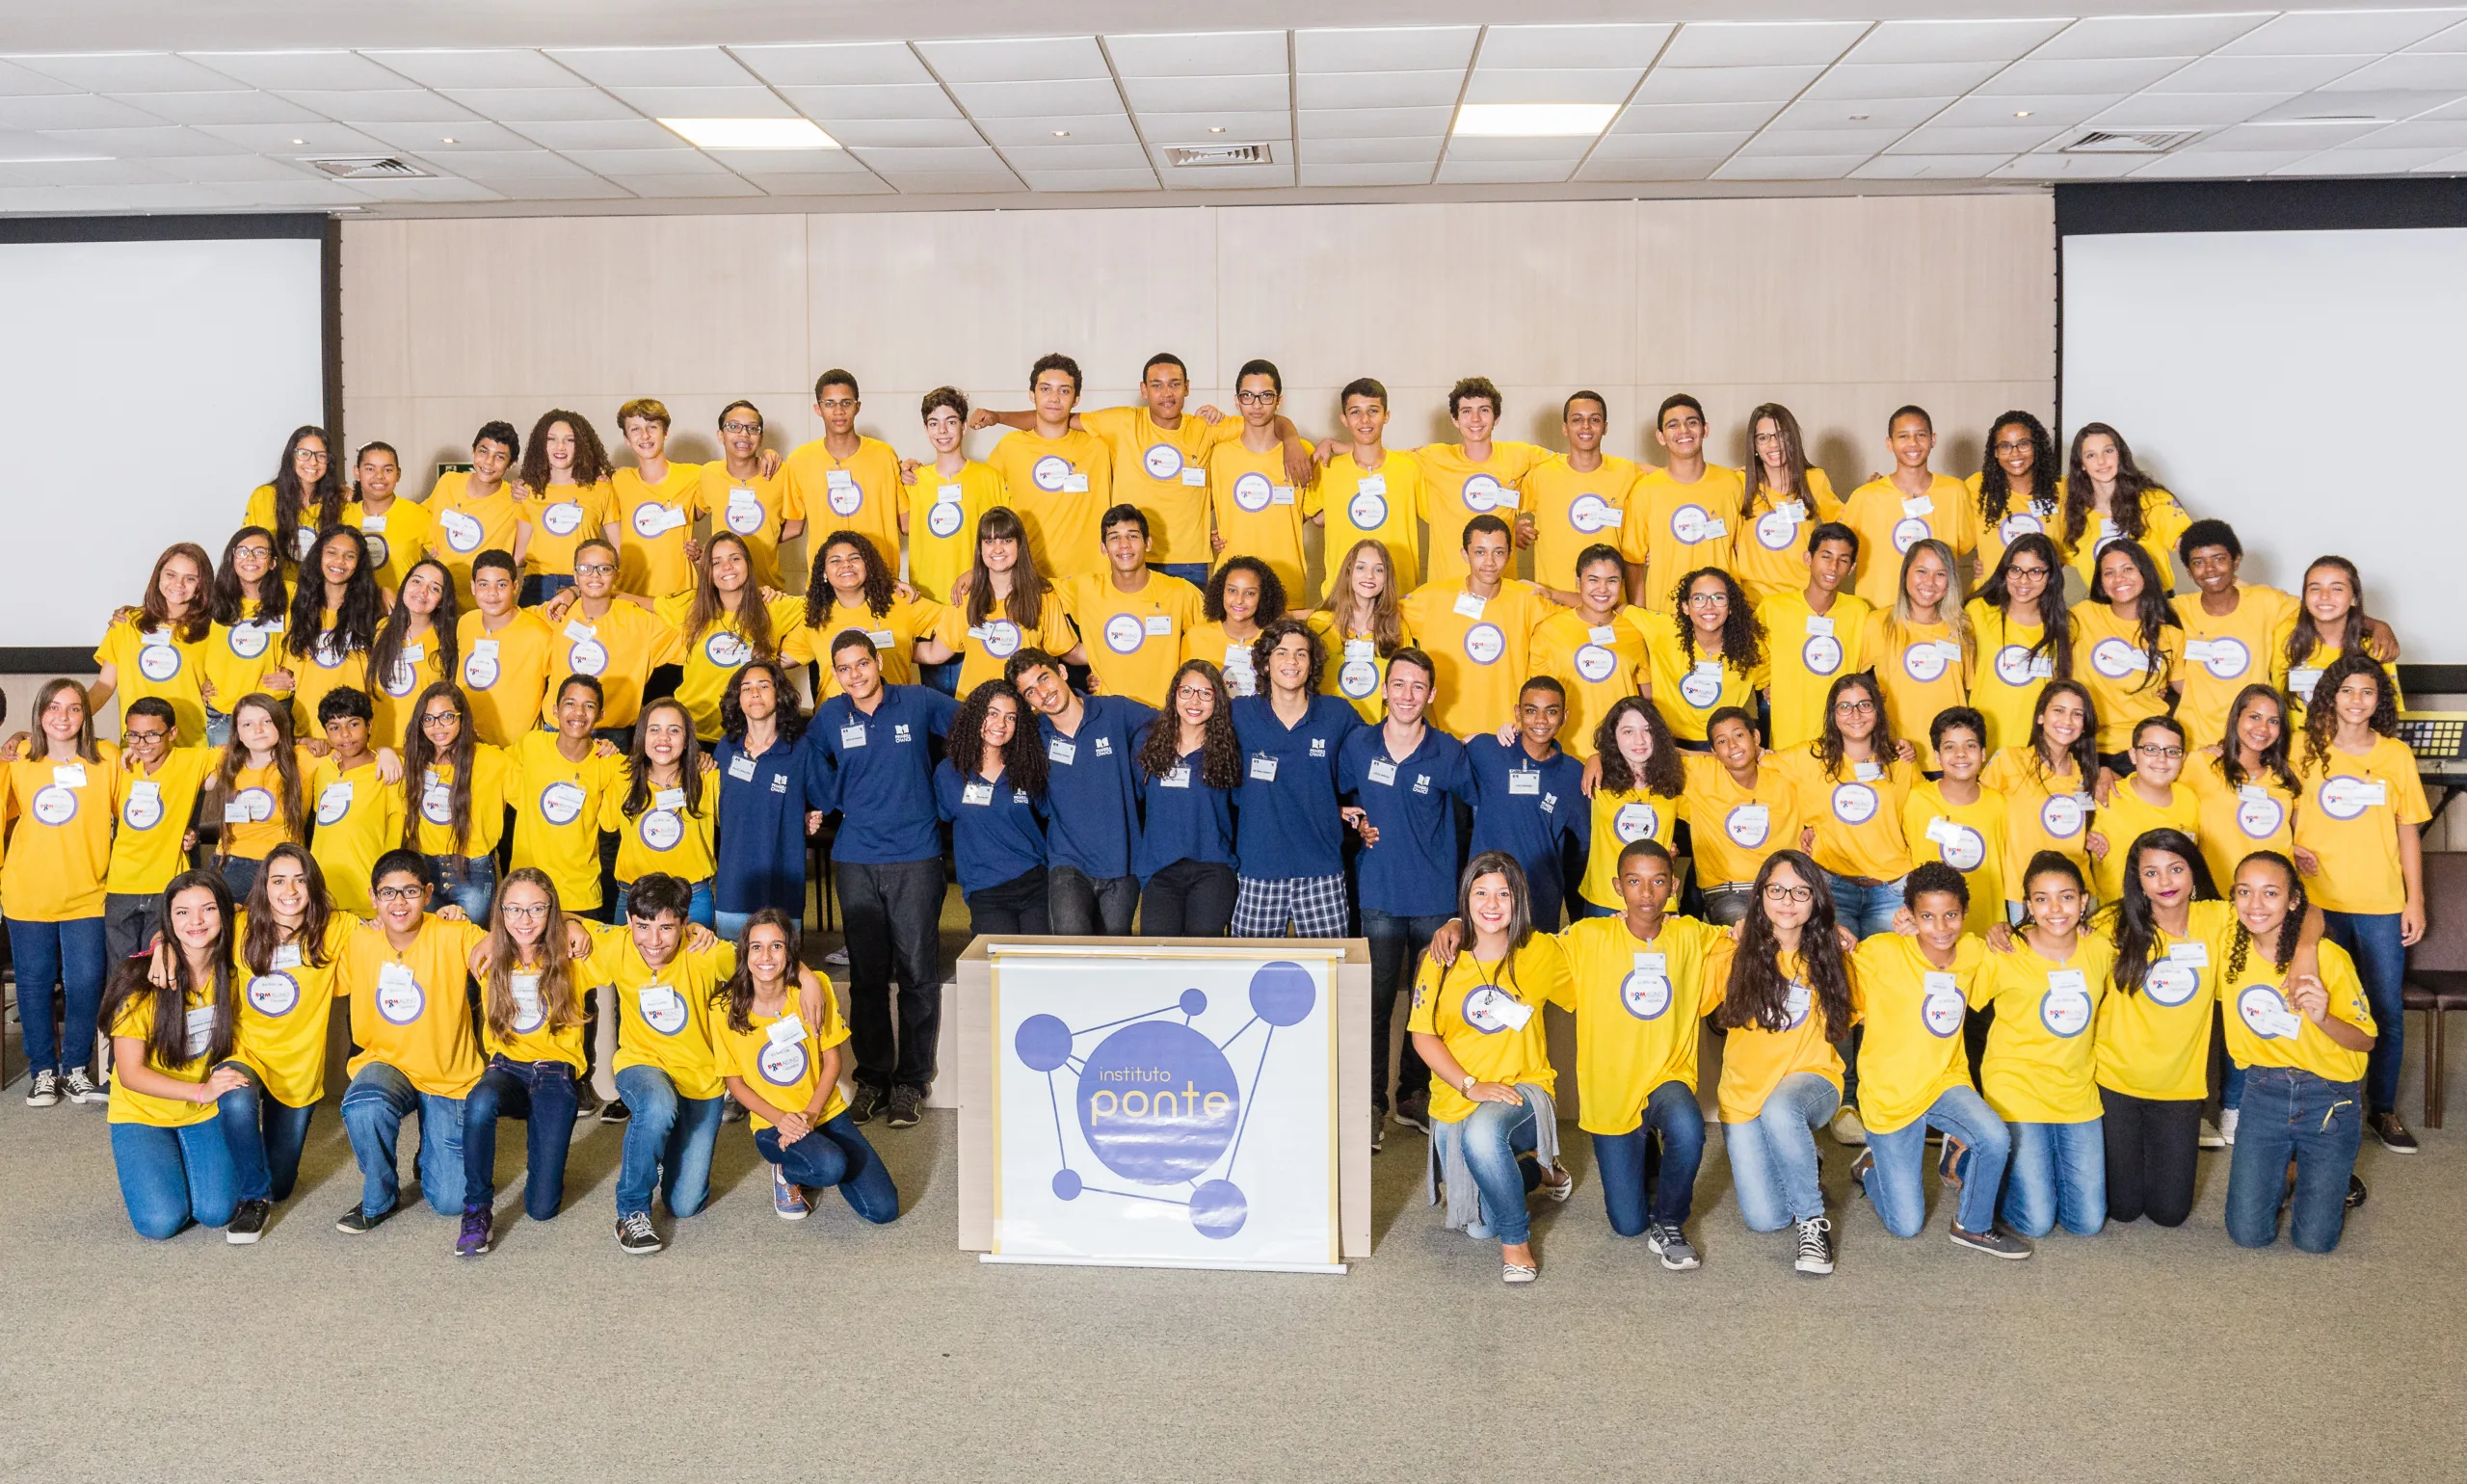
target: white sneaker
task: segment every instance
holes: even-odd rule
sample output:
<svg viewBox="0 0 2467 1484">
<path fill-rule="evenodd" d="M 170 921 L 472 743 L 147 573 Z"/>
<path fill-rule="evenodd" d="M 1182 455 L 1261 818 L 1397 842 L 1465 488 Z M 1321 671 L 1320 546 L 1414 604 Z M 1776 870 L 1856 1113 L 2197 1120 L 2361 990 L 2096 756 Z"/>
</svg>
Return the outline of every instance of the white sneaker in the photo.
<svg viewBox="0 0 2467 1484">
<path fill-rule="evenodd" d="M 831 951 L 825 956 L 824 963 L 828 966 L 845 967 L 850 962 L 848 951 L 845 946 Z"/>
<path fill-rule="evenodd" d="M 2208 1119 L 2203 1119 L 2200 1124 L 2197 1138 L 2197 1146 L 2202 1149 L 2219 1149 L 2225 1147 L 2227 1142 L 2221 1130 Z"/>
<path fill-rule="evenodd" d="M 1836 1143 L 1850 1147 L 1864 1147 L 1868 1141 L 1864 1126 L 1856 1110 L 1846 1105 L 1840 1109 L 1831 1122 L 1829 1129 Z"/>
<path fill-rule="evenodd" d="M 2223 1110 L 2218 1121 L 2218 1131 L 2222 1147 L 2233 1147 L 2236 1140 L 2240 1110 L 2231 1108 Z"/>
</svg>

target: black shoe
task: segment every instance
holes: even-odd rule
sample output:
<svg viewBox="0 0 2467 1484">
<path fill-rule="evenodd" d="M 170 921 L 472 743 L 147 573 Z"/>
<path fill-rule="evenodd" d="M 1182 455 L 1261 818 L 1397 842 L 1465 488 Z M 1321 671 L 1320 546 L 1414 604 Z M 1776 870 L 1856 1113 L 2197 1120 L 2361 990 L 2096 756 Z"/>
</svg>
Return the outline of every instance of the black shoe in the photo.
<svg viewBox="0 0 2467 1484">
<path fill-rule="evenodd" d="M 364 1234 L 389 1219 L 399 1207 L 390 1207 L 372 1216 L 365 1212 L 359 1205 L 356 1204 L 338 1218 L 335 1224 L 336 1230 L 346 1234 Z"/>
<path fill-rule="evenodd" d="M 2369 1200 L 2369 1190 L 2365 1182 L 2351 1173 L 2345 1201 L 2346 1208 L 2350 1209 L 2360 1208 Z"/>
<path fill-rule="evenodd" d="M 623 1124 L 630 1120 L 630 1111 L 621 1099 L 614 1099 L 607 1101 L 598 1114 L 599 1121 L 604 1124 Z"/>
<path fill-rule="evenodd" d="M 577 1123 L 597 1117 L 603 1109 L 603 1102 L 586 1081 L 577 1087 L 576 1105 L 576 1117 Z"/>
<path fill-rule="evenodd" d="M 727 1125 L 745 1121 L 748 1116 L 747 1109 L 730 1095 L 724 1094 L 723 1101 L 722 1122 Z"/>
<path fill-rule="evenodd" d="M 1430 1120 L 1427 1099 L 1404 1098 L 1399 1100 L 1394 1111 L 1395 1121 L 1427 1134 L 1430 1130 Z"/>
<path fill-rule="evenodd" d="M 1992 1224 L 1990 1230 L 1984 1232 L 1971 1232 L 1959 1227 L 1957 1223 L 1950 1228 L 1950 1240 L 1955 1245 L 2003 1259 L 2013 1260 L 2026 1259 L 2031 1256 L 2032 1246 L 2020 1236 Z"/>
<path fill-rule="evenodd" d="M 2372 1115 L 2368 1123 L 2372 1130 L 2389 1152 L 2399 1154 L 2413 1154 L 2419 1152 L 2420 1147 L 2417 1139 L 2394 1110 Z"/>
<path fill-rule="evenodd" d="M 896 1129 L 914 1127 L 919 1121 L 923 1092 L 911 1086 L 901 1086 L 893 1089 L 889 1097 L 886 1122 L 889 1127 Z"/>
<path fill-rule="evenodd" d="M 1375 1106 L 1373 1110 L 1372 1127 L 1370 1137 L 1370 1150 L 1375 1154 L 1383 1150 L 1385 1129 L 1389 1116 L 1389 1109 Z"/>
<path fill-rule="evenodd" d="M 272 1202 L 262 1199 L 249 1199 L 239 1202 L 226 1228 L 226 1242 L 236 1245 L 253 1244 L 260 1239 L 269 1219 Z"/>
<path fill-rule="evenodd" d="M 1820 1216 L 1800 1221 L 1795 1224 L 1795 1245 L 1794 1267 L 1797 1272 L 1814 1276 L 1830 1275 L 1836 1266 L 1830 1235 L 1830 1221 Z"/>
<path fill-rule="evenodd" d="M 654 1229 L 647 1213 L 635 1212 L 623 1217 L 616 1223 L 616 1234 L 622 1251 L 631 1255 L 650 1255 L 659 1253 L 664 1245 Z"/>
<path fill-rule="evenodd" d="M 884 1109 L 889 1097 L 884 1090 L 860 1084 L 848 1106 L 847 1115 L 852 1125 L 862 1126 L 873 1121 Z"/>
</svg>

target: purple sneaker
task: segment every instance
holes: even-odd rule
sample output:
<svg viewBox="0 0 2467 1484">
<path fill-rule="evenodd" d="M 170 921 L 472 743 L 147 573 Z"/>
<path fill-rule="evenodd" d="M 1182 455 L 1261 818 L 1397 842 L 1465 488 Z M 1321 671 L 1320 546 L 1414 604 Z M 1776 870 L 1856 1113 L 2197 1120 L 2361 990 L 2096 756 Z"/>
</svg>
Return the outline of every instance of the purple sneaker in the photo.
<svg viewBox="0 0 2467 1484">
<path fill-rule="evenodd" d="M 491 1250 L 492 1239 L 492 1212 L 489 1207 L 467 1211 L 464 1214 L 455 1251 L 459 1258 L 475 1258 L 484 1256 Z"/>
</svg>

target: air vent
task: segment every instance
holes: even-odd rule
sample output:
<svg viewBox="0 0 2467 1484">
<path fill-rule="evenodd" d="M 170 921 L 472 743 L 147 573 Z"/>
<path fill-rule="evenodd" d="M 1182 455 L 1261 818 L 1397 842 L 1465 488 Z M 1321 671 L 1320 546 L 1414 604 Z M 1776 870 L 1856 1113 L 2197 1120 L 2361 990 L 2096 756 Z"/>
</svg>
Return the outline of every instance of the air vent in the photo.
<svg viewBox="0 0 2467 1484">
<path fill-rule="evenodd" d="M 379 156 L 310 157 L 304 162 L 333 177 L 347 179 L 431 177 L 433 172 L 395 157 Z"/>
<path fill-rule="evenodd" d="M 2061 147 L 2060 153 L 2162 153 L 2169 151 L 2196 137 L 2200 130 L 2132 131 L 2090 130 Z"/>
<path fill-rule="evenodd" d="M 1268 164 L 1273 162 L 1270 145 L 1263 143 L 1215 144 L 1164 146 L 1169 165 L 1176 168 L 1191 168 Z"/>
</svg>

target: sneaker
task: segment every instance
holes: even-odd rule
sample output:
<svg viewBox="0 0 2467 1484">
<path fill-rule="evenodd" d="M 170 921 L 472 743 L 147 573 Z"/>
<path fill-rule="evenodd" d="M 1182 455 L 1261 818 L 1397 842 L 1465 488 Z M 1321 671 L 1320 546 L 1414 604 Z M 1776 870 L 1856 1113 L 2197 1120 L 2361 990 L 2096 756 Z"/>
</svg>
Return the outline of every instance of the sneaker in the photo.
<svg viewBox="0 0 2467 1484">
<path fill-rule="evenodd" d="M 788 1183 L 780 1166 L 773 1165 L 775 1213 L 783 1220 L 795 1221 L 804 1219 L 810 1213 L 810 1205 L 802 1187 Z"/>
<path fill-rule="evenodd" d="M 2028 1241 L 1999 1227 L 1993 1227 L 1986 1232 L 1971 1232 L 1954 1224 L 1950 1230 L 1950 1240 L 1955 1245 L 2004 1259 L 2025 1259 L 2032 1256 L 2032 1247 Z"/>
<path fill-rule="evenodd" d="M 239 1202 L 226 1228 L 226 1242 L 233 1245 L 254 1244 L 260 1239 L 269 1219 L 272 1202 L 262 1199 L 247 1199 Z"/>
<path fill-rule="evenodd" d="M 1645 1234 L 1649 1250 L 1658 1256 L 1663 1266 L 1672 1271 L 1693 1270 L 1700 1266 L 1700 1258 L 1678 1226 L 1665 1224 L 1650 1226 Z"/>
<path fill-rule="evenodd" d="M 2240 1114 L 2240 1109 L 2230 1108 L 2222 1110 L 2218 1122 L 2218 1130 L 2223 1146 L 2232 1148 L 2235 1144 Z"/>
<path fill-rule="evenodd" d="M 1570 1199 L 1574 1188 L 1573 1173 L 1554 1166 L 1552 1170 L 1544 1172 L 1540 1186 L 1541 1191 L 1554 1204 L 1564 1204 Z M 1555 1183 L 1551 1178 L 1556 1175 Z"/>
<path fill-rule="evenodd" d="M 849 966 L 850 960 L 847 948 L 843 945 L 825 955 L 824 962 L 828 966 L 845 967 Z"/>
<path fill-rule="evenodd" d="M 2351 1174 L 2345 1201 L 2346 1207 L 2350 1210 L 2361 1207 L 2369 1198 L 2369 1189 L 2361 1179 Z"/>
<path fill-rule="evenodd" d="M 1370 1151 L 1375 1154 L 1383 1151 L 1385 1128 L 1389 1118 L 1388 1110 L 1384 1108 L 1374 1107 L 1370 1136 Z"/>
<path fill-rule="evenodd" d="M 1427 1098 L 1401 1098 L 1394 1110 L 1394 1117 L 1397 1122 L 1428 1134 L 1430 1130 Z"/>
<path fill-rule="evenodd" d="M 603 1102 L 586 1082 L 577 1086 L 576 1100 L 576 1119 L 578 1124 L 597 1117 L 602 1110 Z"/>
<path fill-rule="evenodd" d="M 882 1112 L 887 1100 L 887 1095 L 883 1090 L 860 1084 L 847 1108 L 847 1115 L 852 1125 L 861 1126 L 869 1123 Z"/>
<path fill-rule="evenodd" d="M 61 1100 L 59 1075 L 55 1070 L 37 1071 L 33 1075 L 25 1100 L 29 1107 L 48 1107 L 56 1105 Z"/>
<path fill-rule="evenodd" d="M 335 1224 L 336 1230 L 346 1234 L 358 1235 L 367 1233 L 395 1214 L 395 1206 L 371 1216 L 356 1204 L 338 1218 Z"/>
<path fill-rule="evenodd" d="M 914 1127 L 919 1123 L 922 1092 L 915 1087 L 901 1086 L 893 1089 L 889 1097 L 886 1122 L 889 1127 L 896 1129 Z"/>
<path fill-rule="evenodd" d="M 630 1111 L 621 1099 L 611 1099 L 603 1105 L 598 1114 L 599 1121 L 603 1124 L 624 1124 L 630 1119 Z"/>
<path fill-rule="evenodd" d="M 2394 1110 L 2373 1115 L 2369 1121 L 2371 1129 L 2388 1152 L 2399 1154 L 2412 1154 L 2418 1153 L 2420 1148 L 2418 1141 Z"/>
<path fill-rule="evenodd" d="M 1837 1143 L 1848 1147 L 1864 1147 L 1867 1142 L 1866 1130 L 1856 1109 L 1845 1105 L 1833 1117 L 1829 1130 Z"/>
<path fill-rule="evenodd" d="M 1851 1191 L 1855 1198 L 1867 1199 L 1866 1175 L 1875 1166 L 1875 1157 L 1872 1150 L 1864 1148 L 1854 1160 L 1848 1172 Z"/>
<path fill-rule="evenodd" d="M 104 1105 L 108 1102 L 109 1096 L 107 1088 L 94 1082 L 88 1074 L 85 1067 L 76 1067 L 67 1071 L 63 1081 L 63 1091 L 67 1100 L 79 1104 Z"/>
<path fill-rule="evenodd" d="M 1794 1268 L 1800 1273 L 1819 1276 L 1832 1274 L 1835 1266 L 1833 1250 L 1829 1235 L 1830 1221 L 1820 1216 L 1800 1221 L 1796 1225 Z"/>
<path fill-rule="evenodd" d="M 646 1212 L 634 1212 L 621 1218 L 616 1225 L 616 1234 L 622 1251 L 630 1255 L 650 1255 L 659 1253 L 665 1247 Z"/>
<path fill-rule="evenodd" d="M 492 1244 L 492 1210 L 488 1207 L 464 1212 L 455 1251 L 457 1258 L 475 1258 L 487 1255 Z"/>
<path fill-rule="evenodd" d="M 732 1124 L 746 1121 L 748 1114 L 747 1109 L 729 1094 L 724 1094 L 723 1101 L 722 1120 L 723 1124 Z"/>
<path fill-rule="evenodd" d="M 2200 1149 L 2215 1150 L 2226 1147 L 2227 1139 L 2219 1127 L 2207 1119 L 2200 1122 L 2196 1144 Z"/>
</svg>

